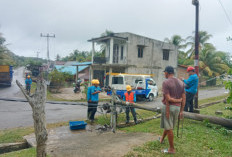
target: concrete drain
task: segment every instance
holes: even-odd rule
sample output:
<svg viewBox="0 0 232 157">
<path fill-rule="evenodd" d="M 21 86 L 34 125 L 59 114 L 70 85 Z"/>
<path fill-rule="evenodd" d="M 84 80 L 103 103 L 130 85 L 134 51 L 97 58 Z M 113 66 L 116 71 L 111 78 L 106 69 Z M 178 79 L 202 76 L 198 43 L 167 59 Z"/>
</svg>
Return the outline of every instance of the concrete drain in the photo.
<svg viewBox="0 0 232 157">
<path fill-rule="evenodd" d="M 14 151 L 16 151 L 24 149 L 30 148 L 29 144 L 25 141 L 24 142 L 10 143 L 8 143 L 0 144 L 0 154 L 6 153 Z"/>
</svg>

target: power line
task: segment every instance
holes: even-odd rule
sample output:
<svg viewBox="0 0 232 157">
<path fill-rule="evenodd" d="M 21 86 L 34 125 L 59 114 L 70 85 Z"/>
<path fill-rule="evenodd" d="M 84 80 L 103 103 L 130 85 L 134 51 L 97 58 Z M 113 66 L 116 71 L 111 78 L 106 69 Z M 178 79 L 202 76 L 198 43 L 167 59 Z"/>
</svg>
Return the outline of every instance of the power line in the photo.
<svg viewBox="0 0 232 157">
<path fill-rule="evenodd" d="M 55 38 L 55 34 L 51 35 L 50 34 L 44 35 L 41 33 L 40 36 L 42 37 L 46 37 L 47 39 L 47 59 L 49 64 L 50 59 L 49 54 L 49 38 Z"/>
<path fill-rule="evenodd" d="M 218 0 L 225 14 L 228 21 L 231 25 L 232 27 L 232 22 L 226 10 L 221 1 L 222 0 Z"/>
</svg>

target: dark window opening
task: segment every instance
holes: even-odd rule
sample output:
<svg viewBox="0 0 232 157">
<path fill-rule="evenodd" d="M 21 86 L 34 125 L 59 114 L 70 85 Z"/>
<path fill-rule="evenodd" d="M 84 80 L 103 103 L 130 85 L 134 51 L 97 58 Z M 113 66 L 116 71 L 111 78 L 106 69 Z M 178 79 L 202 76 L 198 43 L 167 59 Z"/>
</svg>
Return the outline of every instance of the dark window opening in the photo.
<svg viewBox="0 0 232 157">
<path fill-rule="evenodd" d="M 143 58 L 143 47 L 138 47 L 138 58 Z"/>
<path fill-rule="evenodd" d="M 121 60 L 123 60 L 123 51 L 124 47 L 122 45 L 121 47 Z"/>
<path fill-rule="evenodd" d="M 123 77 L 113 77 L 112 80 L 112 84 L 123 84 Z"/>
<path fill-rule="evenodd" d="M 163 60 L 169 60 L 169 50 L 167 49 L 163 49 Z"/>
</svg>

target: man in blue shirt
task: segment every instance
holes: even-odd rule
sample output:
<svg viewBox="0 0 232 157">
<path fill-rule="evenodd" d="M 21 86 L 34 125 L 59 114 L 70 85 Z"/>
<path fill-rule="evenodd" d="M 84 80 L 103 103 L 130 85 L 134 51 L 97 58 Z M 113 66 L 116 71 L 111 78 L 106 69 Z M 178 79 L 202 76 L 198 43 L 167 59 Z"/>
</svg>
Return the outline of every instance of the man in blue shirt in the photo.
<svg viewBox="0 0 232 157">
<path fill-rule="evenodd" d="M 182 79 L 185 84 L 186 98 L 186 104 L 184 110 L 185 111 L 189 112 L 193 112 L 193 99 L 196 93 L 197 93 L 198 83 L 198 77 L 196 73 L 195 74 L 195 69 L 191 66 L 187 68 L 187 73 L 189 74 L 189 78 L 186 80 Z"/>
<path fill-rule="evenodd" d="M 30 91 L 32 82 L 32 78 L 31 80 L 30 75 L 27 75 L 27 79 L 25 80 L 26 88 L 27 93 L 30 95 Z"/>
<path fill-rule="evenodd" d="M 95 112 L 96 114 L 99 98 L 99 94 L 101 91 L 101 89 L 97 86 L 99 85 L 99 81 L 95 79 L 91 81 L 92 85 L 91 87 L 88 87 L 87 95 L 88 107 L 88 111 L 87 115 L 89 120 L 91 120 L 92 123 L 94 120 Z"/>
</svg>

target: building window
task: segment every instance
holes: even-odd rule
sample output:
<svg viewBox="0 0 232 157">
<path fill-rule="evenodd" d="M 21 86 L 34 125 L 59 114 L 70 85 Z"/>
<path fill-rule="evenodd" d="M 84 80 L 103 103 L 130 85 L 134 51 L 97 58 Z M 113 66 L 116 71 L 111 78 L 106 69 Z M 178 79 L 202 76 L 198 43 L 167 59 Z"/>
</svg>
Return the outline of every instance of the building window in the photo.
<svg viewBox="0 0 232 157">
<path fill-rule="evenodd" d="M 163 60 L 169 60 L 169 50 L 167 49 L 163 49 Z"/>
<path fill-rule="evenodd" d="M 143 58 L 143 47 L 138 47 L 138 58 Z"/>
<path fill-rule="evenodd" d="M 121 46 L 121 60 L 123 60 L 123 52 L 124 48 L 125 47 Z"/>
</svg>

